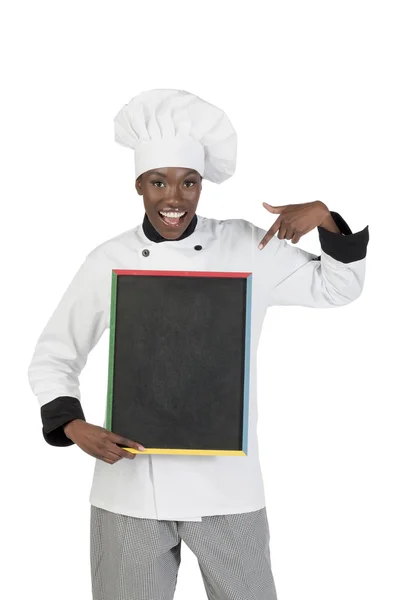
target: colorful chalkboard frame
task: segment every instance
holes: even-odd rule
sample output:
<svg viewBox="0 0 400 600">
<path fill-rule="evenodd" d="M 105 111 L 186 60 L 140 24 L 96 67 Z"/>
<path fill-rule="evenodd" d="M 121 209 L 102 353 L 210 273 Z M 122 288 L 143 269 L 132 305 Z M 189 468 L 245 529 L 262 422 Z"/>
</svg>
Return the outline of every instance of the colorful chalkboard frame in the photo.
<svg viewBox="0 0 400 600">
<path fill-rule="evenodd" d="M 115 370 L 114 371 L 117 315 L 117 292 L 119 278 L 136 276 L 143 277 L 180 277 L 213 278 L 239 278 L 244 281 L 246 290 L 244 323 L 245 333 L 244 338 L 243 381 L 243 399 L 241 448 L 224 450 L 220 449 L 147 447 L 145 453 L 131 448 L 124 448 L 132 453 L 153 454 L 209 455 L 243 456 L 247 455 L 248 447 L 249 392 L 250 380 L 250 354 L 252 286 L 252 274 L 243 272 L 185 271 L 161 271 L 129 270 L 113 269 L 111 287 L 110 324 L 108 379 L 106 417 L 106 429 L 113 432 L 113 394 Z"/>
</svg>

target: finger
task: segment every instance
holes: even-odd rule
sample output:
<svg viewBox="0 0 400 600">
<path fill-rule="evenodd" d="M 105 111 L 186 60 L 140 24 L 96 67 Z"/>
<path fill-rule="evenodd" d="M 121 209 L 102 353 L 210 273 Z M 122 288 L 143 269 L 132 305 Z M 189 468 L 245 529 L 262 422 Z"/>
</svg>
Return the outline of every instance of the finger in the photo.
<svg viewBox="0 0 400 600">
<path fill-rule="evenodd" d="M 114 463 L 118 461 L 123 457 L 120 454 L 120 450 L 116 444 L 112 443 L 109 439 L 106 438 L 96 445 L 95 453 L 97 458 L 104 460 L 106 457 Z"/>
<path fill-rule="evenodd" d="M 281 219 L 279 216 L 278 218 L 267 232 L 259 244 L 258 248 L 260 249 L 260 250 L 264 248 L 265 246 L 280 228 Z"/>
<path fill-rule="evenodd" d="M 114 463 L 119 461 L 122 457 L 113 450 L 107 450 L 103 451 L 103 457 L 112 460 Z"/>
<path fill-rule="evenodd" d="M 289 226 L 288 226 L 285 233 L 284 238 L 284 239 L 289 240 L 291 240 L 294 234 L 294 230 L 293 227 Z"/>
<path fill-rule="evenodd" d="M 109 450 L 116 454 L 121 458 L 135 459 L 136 455 L 135 453 L 134 453 L 119 447 L 118 445 L 114 444 L 113 443 Z"/>
<path fill-rule="evenodd" d="M 129 439 L 119 435 L 112 432 L 109 432 L 109 440 L 115 444 L 119 444 L 123 446 L 134 448 L 138 450 L 145 451 L 146 449 L 145 447 L 138 443 Z"/>
<path fill-rule="evenodd" d="M 269 204 L 265 202 L 262 202 L 263 206 L 270 212 L 277 214 L 281 213 L 283 210 L 287 208 L 287 205 L 278 206 L 274 206 Z"/>
<path fill-rule="evenodd" d="M 312 230 L 312 227 L 306 227 L 308 228 L 297 229 L 294 234 L 292 241 L 292 243 L 297 243 L 301 238 Z"/>
<path fill-rule="evenodd" d="M 291 241 L 292 241 L 293 244 L 295 244 L 299 241 L 302 236 L 302 233 L 298 232 L 295 232 L 293 237 Z"/>
<path fill-rule="evenodd" d="M 112 465 L 116 463 L 114 462 L 118 462 L 118 461 L 108 457 L 109 456 L 103 456 L 99 458 L 107 463 Z"/>
<path fill-rule="evenodd" d="M 282 223 L 279 229 L 279 233 L 278 231 L 277 237 L 281 240 L 285 239 L 286 232 L 287 230 L 287 226 L 283 224 Z"/>
<path fill-rule="evenodd" d="M 136 458 L 137 454 L 137 453 L 122 449 L 124 453 L 123 458 L 129 459 L 132 460 Z"/>
<path fill-rule="evenodd" d="M 108 452 L 103 450 L 101 454 L 99 454 L 98 458 L 110 464 L 113 464 L 119 460 L 121 459 L 118 457 L 113 453 Z"/>
</svg>

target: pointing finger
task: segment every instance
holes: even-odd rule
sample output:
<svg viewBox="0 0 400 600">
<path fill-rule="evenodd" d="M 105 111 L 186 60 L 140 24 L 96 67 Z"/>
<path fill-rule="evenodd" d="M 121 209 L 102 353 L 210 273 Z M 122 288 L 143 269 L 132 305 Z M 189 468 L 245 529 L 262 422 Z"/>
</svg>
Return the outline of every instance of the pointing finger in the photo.
<svg viewBox="0 0 400 600">
<path fill-rule="evenodd" d="M 281 218 L 279 217 L 267 232 L 266 234 L 261 241 L 258 246 L 258 247 L 261 251 L 265 246 L 275 234 L 279 230 L 280 226 Z"/>
</svg>

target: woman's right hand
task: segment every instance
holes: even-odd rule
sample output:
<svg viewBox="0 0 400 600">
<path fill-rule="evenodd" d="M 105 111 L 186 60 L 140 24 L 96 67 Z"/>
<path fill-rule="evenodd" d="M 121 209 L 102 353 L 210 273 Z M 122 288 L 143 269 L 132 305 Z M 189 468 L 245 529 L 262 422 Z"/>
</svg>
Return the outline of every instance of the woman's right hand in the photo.
<svg viewBox="0 0 400 600">
<path fill-rule="evenodd" d="M 75 419 L 64 425 L 64 431 L 67 437 L 80 447 L 85 452 L 94 457 L 110 464 L 113 464 L 123 458 L 134 459 L 137 455 L 121 448 L 117 444 L 143 451 L 145 448 L 140 444 L 109 431 L 105 428 L 88 423 L 81 419 Z"/>
</svg>

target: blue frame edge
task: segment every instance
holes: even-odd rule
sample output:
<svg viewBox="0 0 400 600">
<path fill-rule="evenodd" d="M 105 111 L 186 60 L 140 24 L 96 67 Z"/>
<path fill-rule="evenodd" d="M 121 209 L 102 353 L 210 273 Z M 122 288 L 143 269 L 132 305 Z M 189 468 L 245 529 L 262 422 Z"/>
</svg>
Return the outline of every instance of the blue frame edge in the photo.
<svg viewBox="0 0 400 600">
<path fill-rule="evenodd" d="M 250 363 L 251 341 L 251 317 L 252 295 L 252 274 L 250 274 L 247 279 L 246 294 L 246 311 L 245 334 L 245 357 L 244 380 L 244 393 L 243 416 L 243 426 L 242 449 L 247 455 L 248 447 L 248 429 L 249 407 L 249 397 L 250 375 Z"/>
</svg>

